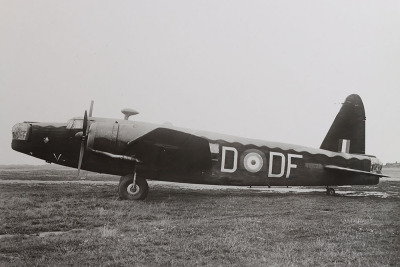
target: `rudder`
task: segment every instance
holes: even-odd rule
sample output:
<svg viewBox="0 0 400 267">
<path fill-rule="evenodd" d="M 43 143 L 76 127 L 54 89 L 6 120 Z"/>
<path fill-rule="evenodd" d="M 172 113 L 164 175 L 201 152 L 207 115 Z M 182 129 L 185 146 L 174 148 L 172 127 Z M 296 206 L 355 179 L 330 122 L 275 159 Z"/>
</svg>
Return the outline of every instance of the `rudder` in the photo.
<svg viewBox="0 0 400 267">
<path fill-rule="evenodd" d="M 364 106 L 360 96 L 355 94 L 352 94 L 347 97 L 323 141 L 320 148 L 323 149 L 336 152 L 345 152 L 356 154 L 365 154 L 365 121 L 366 119 Z M 343 151 L 343 150 L 347 145 L 347 150 Z"/>
</svg>

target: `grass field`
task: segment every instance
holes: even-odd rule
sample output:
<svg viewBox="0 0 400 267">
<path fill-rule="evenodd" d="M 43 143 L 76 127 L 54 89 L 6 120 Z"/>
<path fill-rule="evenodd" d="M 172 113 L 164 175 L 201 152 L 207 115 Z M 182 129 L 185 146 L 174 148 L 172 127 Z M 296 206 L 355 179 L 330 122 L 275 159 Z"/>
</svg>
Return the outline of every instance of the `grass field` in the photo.
<svg viewBox="0 0 400 267">
<path fill-rule="evenodd" d="M 347 190 L 385 192 L 385 197 L 340 195 L 335 197 L 327 197 L 324 192 L 284 193 L 243 188 L 205 189 L 199 190 L 188 187 L 168 186 L 156 182 L 150 183 L 150 192 L 146 201 L 133 202 L 117 200 L 117 185 L 97 183 L 93 185 L 70 183 L 60 184 L 24 183 L 16 184 L 6 180 L 20 179 L 24 180 L 72 180 L 77 172 L 71 169 L 56 168 L 8 167 L 2 166 L 0 170 L 0 203 L 0 266 L 108 265 L 115 266 L 199 266 L 349 266 L 400 266 L 400 180 L 383 180 L 378 186 L 366 187 L 339 188 L 338 191 Z M 118 181 L 118 177 L 86 173 L 86 180 Z M 400 169 L 385 169 L 384 173 L 400 178 Z"/>
</svg>

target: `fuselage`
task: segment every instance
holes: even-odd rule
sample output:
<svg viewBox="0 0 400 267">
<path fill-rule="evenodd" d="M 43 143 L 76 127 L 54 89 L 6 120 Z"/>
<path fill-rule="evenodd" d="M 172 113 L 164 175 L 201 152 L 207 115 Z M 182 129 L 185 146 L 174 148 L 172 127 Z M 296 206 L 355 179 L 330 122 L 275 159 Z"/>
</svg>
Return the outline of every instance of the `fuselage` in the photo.
<svg viewBox="0 0 400 267">
<path fill-rule="evenodd" d="M 91 117 L 88 137 L 82 167 L 86 170 L 117 175 L 126 175 L 136 171 L 147 179 L 190 183 L 228 185 L 277 186 L 328 186 L 333 185 L 376 184 L 380 181 L 378 176 L 332 172 L 326 170 L 325 166 L 332 165 L 368 172 L 379 172 L 382 165 L 376 157 L 336 152 L 282 143 L 243 138 L 227 135 L 175 127 L 167 124 L 161 125 L 144 122 Z M 12 149 L 57 164 L 77 168 L 80 145 L 79 132 L 82 132 L 82 118 L 77 117 L 66 123 L 40 123 L 28 122 L 17 124 L 13 127 Z"/>
</svg>

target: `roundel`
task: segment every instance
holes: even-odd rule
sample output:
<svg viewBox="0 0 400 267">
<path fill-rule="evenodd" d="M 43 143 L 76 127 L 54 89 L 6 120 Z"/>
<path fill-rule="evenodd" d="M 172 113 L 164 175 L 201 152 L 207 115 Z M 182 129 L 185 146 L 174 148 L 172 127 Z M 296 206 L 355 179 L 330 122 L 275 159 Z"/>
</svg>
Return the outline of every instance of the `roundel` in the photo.
<svg viewBox="0 0 400 267">
<path fill-rule="evenodd" d="M 249 152 L 244 158 L 244 166 L 247 171 L 255 173 L 261 170 L 263 166 L 263 160 L 262 156 L 258 153 L 254 152 Z"/>
</svg>

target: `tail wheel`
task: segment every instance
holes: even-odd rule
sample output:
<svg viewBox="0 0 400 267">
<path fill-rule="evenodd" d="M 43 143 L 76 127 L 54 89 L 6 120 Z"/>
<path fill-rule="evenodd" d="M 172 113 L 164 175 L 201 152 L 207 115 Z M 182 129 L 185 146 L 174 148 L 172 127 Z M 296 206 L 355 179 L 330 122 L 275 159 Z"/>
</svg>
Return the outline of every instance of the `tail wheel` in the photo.
<svg viewBox="0 0 400 267">
<path fill-rule="evenodd" d="M 335 196 L 335 190 L 333 188 L 329 188 L 329 187 L 325 190 L 327 190 L 326 193 L 328 196 Z"/>
<path fill-rule="evenodd" d="M 120 199 L 127 200 L 144 200 L 147 196 L 149 189 L 147 181 L 143 178 L 139 177 L 136 177 L 136 180 L 134 184 L 134 177 L 133 173 L 128 175 L 120 177 L 119 189 L 118 187 L 119 195 Z"/>
</svg>

